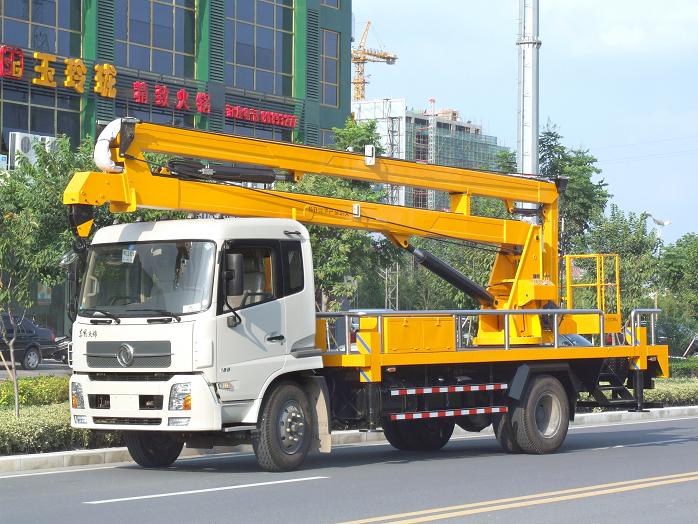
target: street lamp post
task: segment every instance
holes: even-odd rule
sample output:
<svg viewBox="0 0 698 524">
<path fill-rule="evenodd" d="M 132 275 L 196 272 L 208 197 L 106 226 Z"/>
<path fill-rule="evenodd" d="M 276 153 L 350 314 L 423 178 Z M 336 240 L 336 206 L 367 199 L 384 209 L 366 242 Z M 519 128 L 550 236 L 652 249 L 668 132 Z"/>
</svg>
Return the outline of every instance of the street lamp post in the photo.
<svg viewBox="0 0 698 524">
<path fill-rule="evenodd" d="M 671 224 L 671 220 L 667 219 L 661 219 L 657 218 L 649 212 L 646 212 L 647 216 L 652 219 L 656 227 L 657 236 L 660 241 L 662 237 L 662 232 L 665 227 Z M 659 291 L 657 288 L 654 293 L 654 308 L 657 309 L 658 307 L 658 297 Z M 661 245 L 658 259 L 659 261 L 661 258 Z"/>
</svg>

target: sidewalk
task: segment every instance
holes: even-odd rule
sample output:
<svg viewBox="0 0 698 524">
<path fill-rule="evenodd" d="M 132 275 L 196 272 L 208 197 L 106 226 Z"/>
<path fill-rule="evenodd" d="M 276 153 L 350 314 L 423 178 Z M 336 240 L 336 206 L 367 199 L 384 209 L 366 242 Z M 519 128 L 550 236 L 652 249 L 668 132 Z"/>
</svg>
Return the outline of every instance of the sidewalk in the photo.
<svg viewBox="0 0 698 524">
<path fill-rule="evenodd" d="M 0 473 L 8 473 L 104 464 L 131 462 L 127 449 L 122 447 L 37 454 L 0 457 Z M 626 412 L 617 412 L 577 414 L 570 427 L 579 427 L 647 420 L 667 420 L 686 417 L 698 417 L 698 406 L 688 406 L 652 409 L 642 413 Z M 364 443 L 369 442 L 375 443 L 386 442 L 382 432 L 337 431 L 332 433 L 332 446 Z M 251 452 L 251 445 L 215 448 L 211 450 L 184 449 L 180 457 L 193 457 L 232 452 L 247 453 Z M 456 426 L 453 437 L 473 436 L 473 433 L 469 433 Z M 485 435 L 492 434 L 491 426 L 479 433 Z"/>
</svg>

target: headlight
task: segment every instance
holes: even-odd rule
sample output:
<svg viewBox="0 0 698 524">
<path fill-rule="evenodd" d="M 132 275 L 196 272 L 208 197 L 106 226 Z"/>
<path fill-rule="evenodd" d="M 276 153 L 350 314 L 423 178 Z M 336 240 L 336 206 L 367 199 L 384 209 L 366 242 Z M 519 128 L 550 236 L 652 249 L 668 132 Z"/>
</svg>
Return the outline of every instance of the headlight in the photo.
<svg viewBox="0 0 698 524">
<path fill-rule="evenodd" d="M 191 383 L 181 383 L 179 384 L 173 384 L 171 388 L 169 403 L 169 410 L 191 410 Z"/>
<path fill-rule="evenodd" d="M 83 392 L 81 384 L 73 382 L 71 385 L 71 404 L 73 409 L 85 409 Z"/>
</svg>

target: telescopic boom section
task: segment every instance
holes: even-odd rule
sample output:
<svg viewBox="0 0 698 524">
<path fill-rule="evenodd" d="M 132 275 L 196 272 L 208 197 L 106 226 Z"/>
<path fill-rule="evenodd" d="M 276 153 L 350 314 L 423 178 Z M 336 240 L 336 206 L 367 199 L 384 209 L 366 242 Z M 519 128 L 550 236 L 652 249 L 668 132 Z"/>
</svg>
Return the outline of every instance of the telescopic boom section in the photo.
<svg viewBox="0 0 698 524">
<path fill-rule="evenodd" d="M 292 218 L 304 223 L 353 228 L 381 232 L 406 249 L 409 236 L 456 239 L 488 244 L 500 247 L 487 290 L 494 296 L 493 307 L 500 309 L 541 307 L 557 299 L 557 205 L 558 191 L 555 183 L 531 178 L 417 163 L 385 158 L 371 158 L 361 154 L 176 128 L 124 119 L 112 122 L 101 134 L 94 153 L 97 165 L 110 172 L 81 172 L 74 175 L 64 193 L 64 203 L 70 206 L 73 227 L 80 236 L 88 237 L 91 226 L 91 207 L 109 203 L 113 212 L 130 212 L 140 207 L 258 217 Z M 153 169 L 145 160 L 143 152 L 153 152 L 189 158 L 265 167 L 296 181 L 306 174 L 324 175 L 377 183 L 436 189 L 451 194 L 451 210 L 435 211 L 269 190 L 252 189 L 217 181 L 203 172 L 196 176 L 182 176 L 164 169 Z M 540 204 L 541 225 L 531 225 L 522 221 L 481 217 L 470 214 L 470 200 L 473 195 L 502 199 L 511 211 L 515 200 Z"/>
</svg>

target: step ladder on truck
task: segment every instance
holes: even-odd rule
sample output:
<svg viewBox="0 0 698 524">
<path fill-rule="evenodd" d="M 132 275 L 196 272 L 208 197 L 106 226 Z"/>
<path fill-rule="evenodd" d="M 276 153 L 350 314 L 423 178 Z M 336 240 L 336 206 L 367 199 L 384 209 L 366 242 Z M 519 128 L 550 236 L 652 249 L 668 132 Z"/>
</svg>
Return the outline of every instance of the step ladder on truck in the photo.
<svg viewBox="0 0 698 524">
<path fill-rule="evenodd" d="M 567 267 L 578 264 L 597 280 L 575 287 L 573 272 L 565 279 L 563 308 L 558 255 L 558 195 L 565 182 L 415 163 L 361 154 L 203 132 L 122 119 L 107 124 L 94 147 L 98 171 L 75 173 L 63 194 L 84 266 L 73 336 L 73 374 L 71 378 L 71 416 L 73 427 L 122 431 L 133 459 L 146 468 L 174 463 L 182 448 L 252 443 L 261 468 L 275 472 L 299 467 L 310 450 L 330 451 L 332 430 L 382 430 L 393 447 L 406 450 L 437 450 L 447 443 L 456 424 L 467 431 L 480 431 L 491 424 L 506 452 L 549 453 L 561 446 L 580 397 L 589 405 L 613 401 L 613 407 L 643 409 L 643 389 L 652 386 L 652 377 L 668 375 L 668 347 L 653 343 L 656 310 L 635 310 L 632 314 L 633 344 L 608 345 L 606 334 L 622 332 L 617 271 L 604 271 L 605 255 L 565 262 Z M 480 310 L 316 312 L 311 243 L 304 223 L 380 232 L 414 256 L 417 262 L 476 299 Z M 307 173 L 385 184 L 435 189 L 450 193 L 451 209 L 436 211 L 262 189 L 239 182 L 298 181 Z M 482 287 L 409 240 L 414 236 L 474 242 L 491 246 L 496 252 L 489 283 Z M 107 202 L 112 212 L 128 213 L 144 207 L 229 217 L 114 224 L 93 232 L 94 208 Z M 501 199 L 513 214 L 516 202 L 537 203 L 537 225 L 518 220 L 483 217 L 470 213 L 472 196 Z M 625 365 L 625 380 L 604 391 L 609 359 Z M 599 295 L 595 309 L 574 308 L 574 295 L 580 291 Z M 566 333 L 592 336 L 591 345 L 570 347 L 561 341 Z M 163 166 L 146 161 L 146 151 L 173 157 Z M 346 340 L 333 340 L 332 334 L 342 331 Z"/>
</svg>

